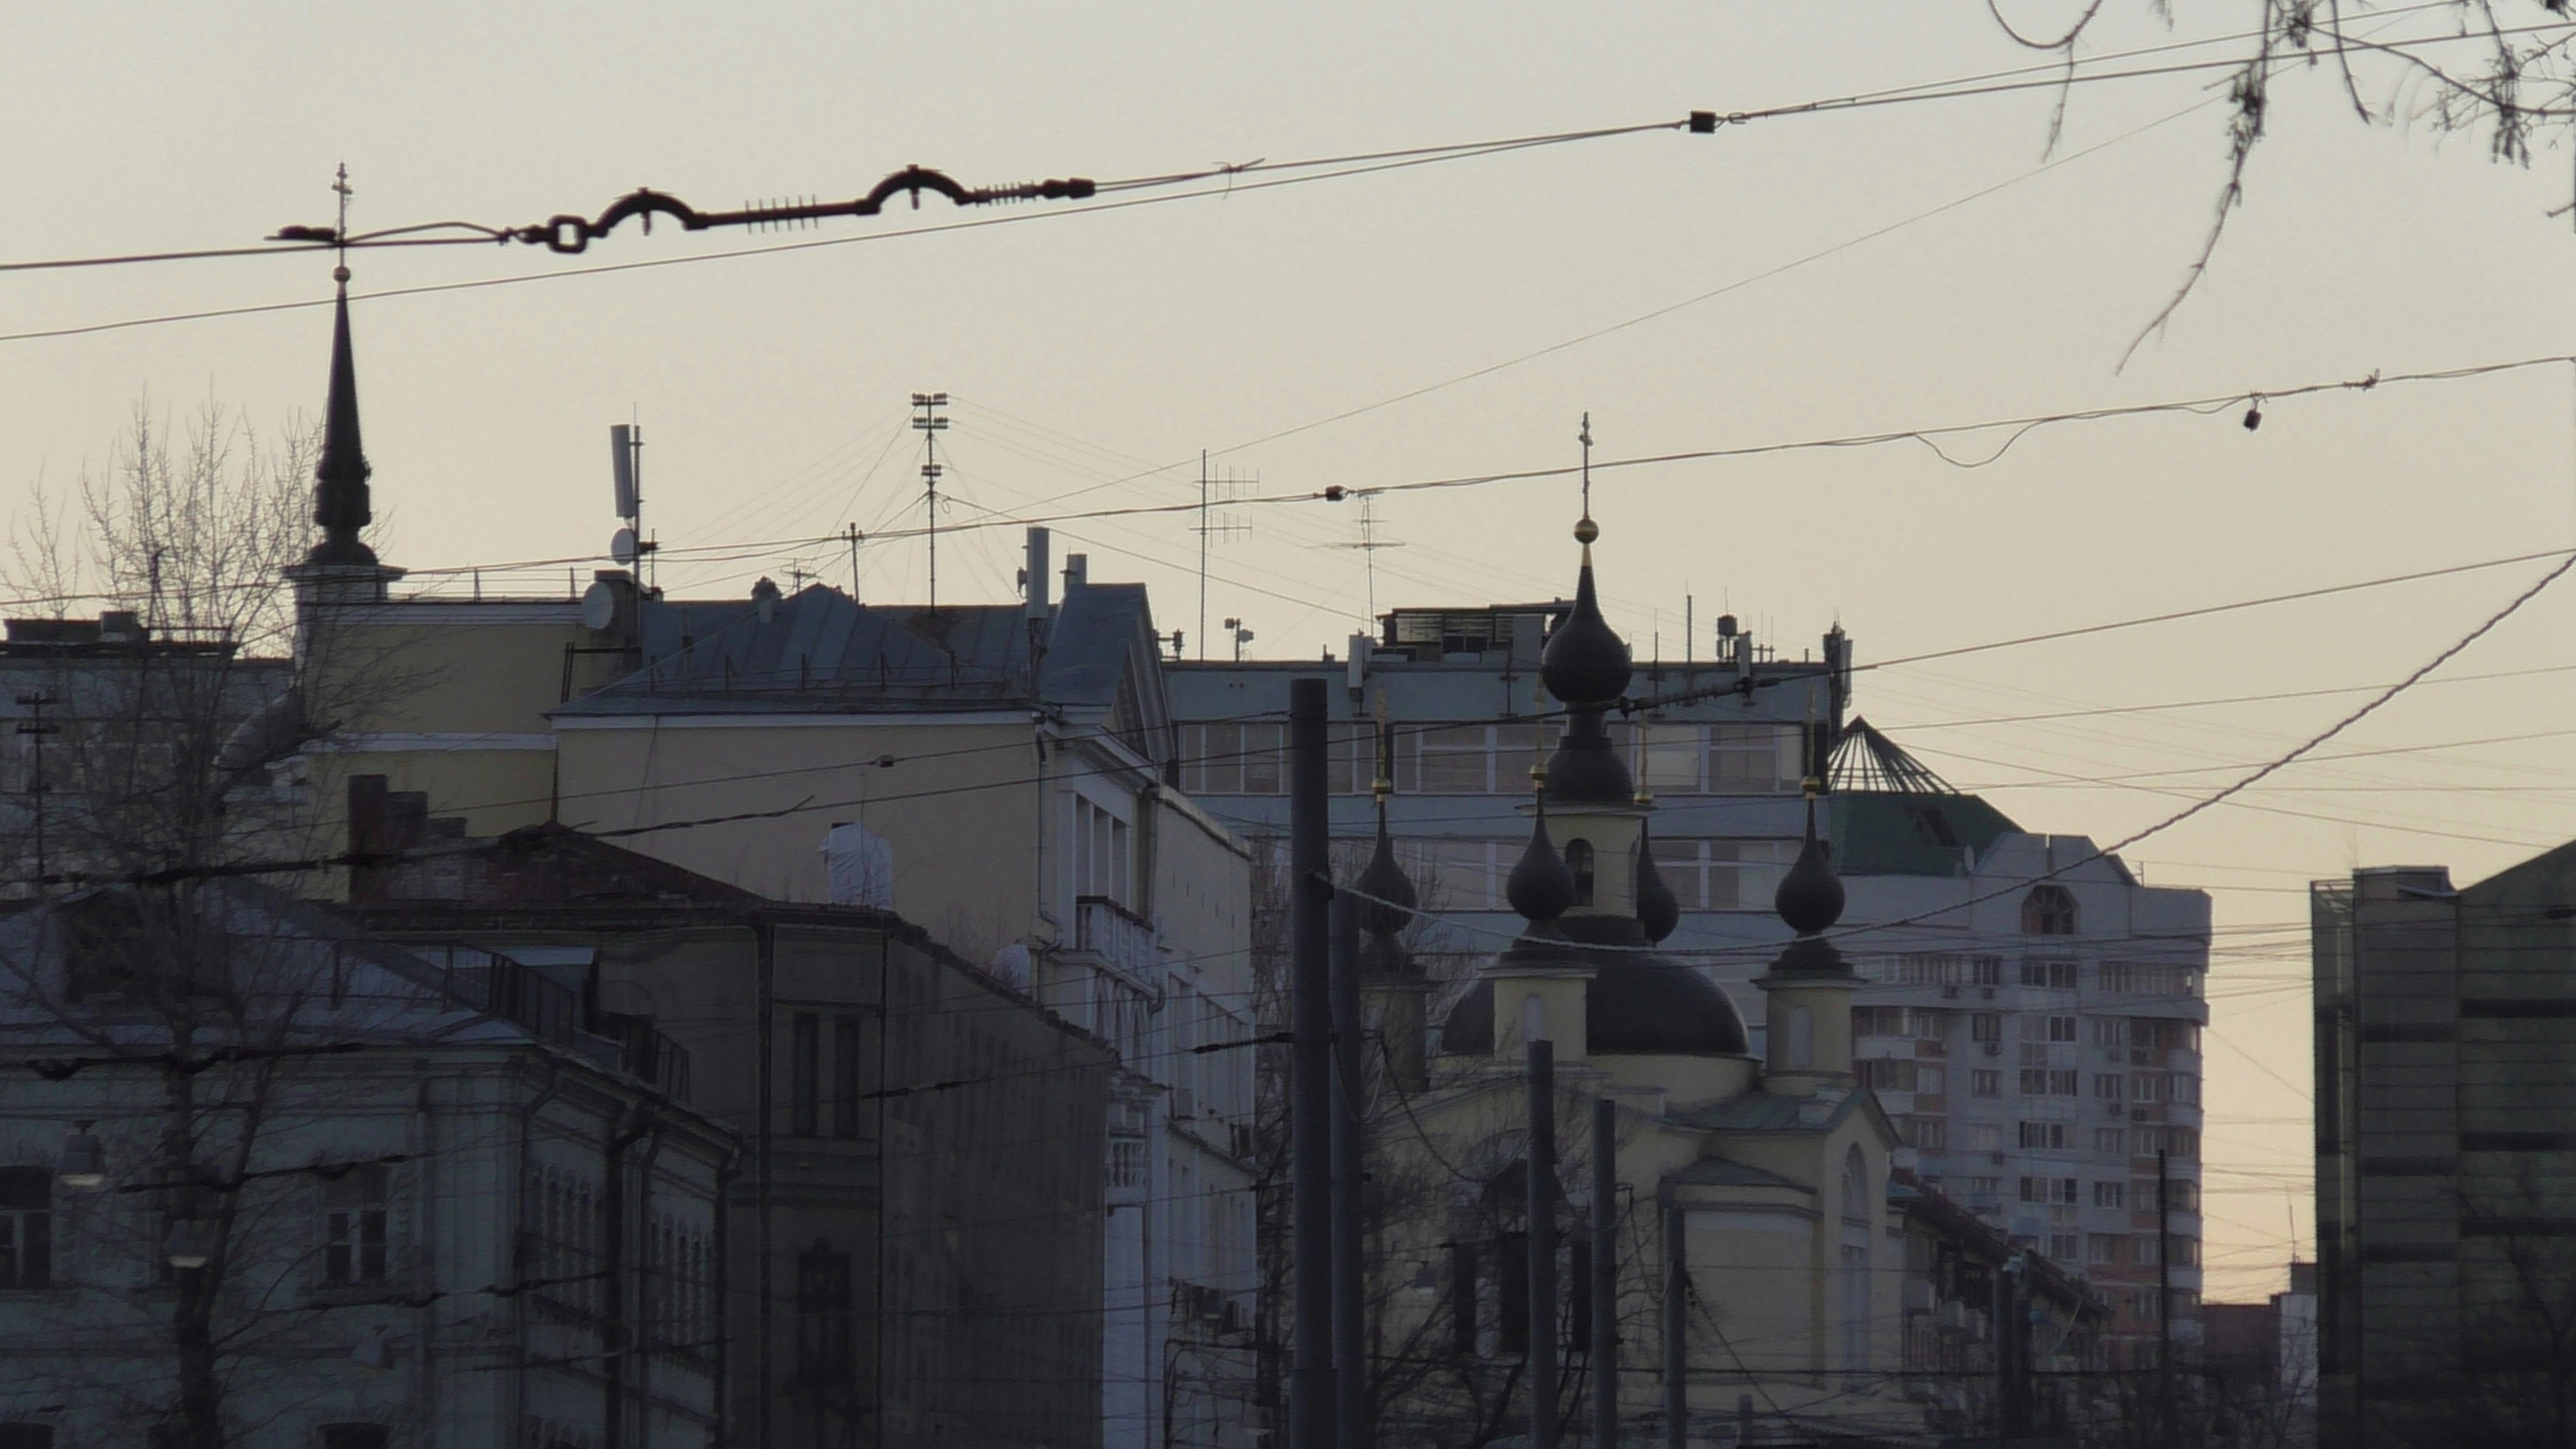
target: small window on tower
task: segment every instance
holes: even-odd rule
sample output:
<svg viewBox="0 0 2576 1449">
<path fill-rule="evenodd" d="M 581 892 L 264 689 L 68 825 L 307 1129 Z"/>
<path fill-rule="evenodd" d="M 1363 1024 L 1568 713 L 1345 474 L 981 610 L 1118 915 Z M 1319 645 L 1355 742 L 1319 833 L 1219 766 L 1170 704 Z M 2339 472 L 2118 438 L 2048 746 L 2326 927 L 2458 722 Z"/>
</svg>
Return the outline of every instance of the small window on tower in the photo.
<svg viewBox="0 0 2576 1449">
<path fill-rule="evenodd" d="M 1565 851 L 1565 860 L 1574 880 L 1575 888 L 1574 901 L 1575 905 L 1592 905 L 1594 900 L 1595 868 L 1594 849 L 1588 841 L 1578 838 L 1568 842 Z"/>
</svg>

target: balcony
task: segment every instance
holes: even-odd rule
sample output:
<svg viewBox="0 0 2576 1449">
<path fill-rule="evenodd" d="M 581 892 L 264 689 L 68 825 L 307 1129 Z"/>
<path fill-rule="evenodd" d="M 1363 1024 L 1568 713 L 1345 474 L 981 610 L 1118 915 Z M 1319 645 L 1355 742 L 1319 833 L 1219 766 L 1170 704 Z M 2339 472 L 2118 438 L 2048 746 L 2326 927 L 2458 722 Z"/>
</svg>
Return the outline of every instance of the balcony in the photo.
<svg viewBox="0 0 2576 1449">
<path fill-rule="evenodd" d="M 1074 949 L 1093 954 L 1113 968 L 1138 979 L 1145 978 L 1159 959 L 1153 926 L 1106 896 L 1084 896 L 1077 898 Z"/>
</svg>

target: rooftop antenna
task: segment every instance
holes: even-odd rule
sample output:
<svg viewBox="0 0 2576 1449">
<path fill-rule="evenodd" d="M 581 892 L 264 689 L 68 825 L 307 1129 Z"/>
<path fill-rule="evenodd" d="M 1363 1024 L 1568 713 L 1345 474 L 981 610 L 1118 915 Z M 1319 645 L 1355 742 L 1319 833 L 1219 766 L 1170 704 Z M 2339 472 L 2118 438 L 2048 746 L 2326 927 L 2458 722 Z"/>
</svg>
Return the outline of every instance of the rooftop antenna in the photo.
<svg viewBox="0 0 2576 1449">
<path fill-rule="evenodd" d="M 1194 529 L 1198 536 L 1198 587 L 1199 658 L 1204 661 L 1208 630 L 1208 570 L 1210 542 L 1249 534 L 1251 525 L 1236 514 L 1211 514 L 1211 509 L 1238 501 L 1247 482 L 1258 484 L 1257 474 L 1247 481 L 1230 467 L 1221 478 L 1211 474 L 1207 450 L 1202 450 L 1199 489 L 1198 519 Z"/>
<path fill-rule="evenodd" d="M 921 470 L 925 483 L 928 549 L 929 611 L 935 616 L 937 609 L 937 538 L 936 527 L 938 504 L 937 482 L 943 471 L 936 458 L 936 436 L 949 427 L 949 421 L 939 413 L 950 401 L 945 392 L 913 393 L 910 401 L 917 414 L 911 419 L 911 427 L 925 434 L 926 459 Z"/>
<path fill-rule="evenodd" d="M 1359 517 L 1360 541 L 1331 545 L 1335 547 L 1361 550 L 1366 561 L 1368 621 L 1374 621 L 1376 617 L 1374 554 L 1377 550 L 1407 546 L 1403 541 L 1378 539 L 1374 532 L 1374 492 L 1362 492 L 1360 496 L 1361 508 Z"/>
<path fill-rule="evenodd" d="M 636 569 L 639 583 L 649 588 L 649 581 L 644 578 L 643 565 L 656 546 L 644 539 L 640 524 L 640 458 L 643 445 L 640 424 L 632 422 L 611 427 L 614 505 L 622 526 L 612 535 L 610 554 L 619 565 Z"/>
</svg>

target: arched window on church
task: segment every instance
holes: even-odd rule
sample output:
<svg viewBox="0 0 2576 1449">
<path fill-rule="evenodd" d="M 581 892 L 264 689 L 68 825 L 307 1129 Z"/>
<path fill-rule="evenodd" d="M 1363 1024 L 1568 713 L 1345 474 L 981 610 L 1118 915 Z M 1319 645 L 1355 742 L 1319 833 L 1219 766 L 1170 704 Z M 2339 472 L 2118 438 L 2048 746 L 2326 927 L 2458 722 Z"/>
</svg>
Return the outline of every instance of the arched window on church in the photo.
<svg viewBox="0 0 2576 1449">
<path fill-rule="evenodd" d="M 2022 902 L 2021 929 L 2025 935 L 2074 935 L 2077 930 L 2077 905 L 2070 891 L 2056 884 L 2041 884 L 2032 889 Z"/>
<path fill-rule="evenodd" d="M 1848 1149 L 1842 1175 L 1842 1224 L 1839 1263 L 1842 1290 L 1841 1327 L 1843 1367 L 1856 1371 L 1870 1368 L 1871 1330 L 1871 1206 L 1867 1165 L 1857 1144 Z"/>
<path fill-rule="evenodd" d="M 1574 879 L 1574 905 L 1587 906 L 1594 903 L 1595 870 L 1595 852 L 1589 841 L 1578 838 L 1568 842 L 1563 856 Z"/>
</svg>

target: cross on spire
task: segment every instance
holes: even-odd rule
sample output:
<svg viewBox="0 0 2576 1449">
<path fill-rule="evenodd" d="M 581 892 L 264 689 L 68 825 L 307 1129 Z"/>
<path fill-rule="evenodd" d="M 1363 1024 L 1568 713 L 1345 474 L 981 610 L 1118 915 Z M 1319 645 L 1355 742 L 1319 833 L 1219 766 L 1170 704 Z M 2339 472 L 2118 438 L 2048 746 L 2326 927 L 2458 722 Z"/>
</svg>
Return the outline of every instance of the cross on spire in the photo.
<svg viewBox="0 0 2576 1449">
<path fill-rule="evenodd" d="M 337 196 L 337 223 L 333 234 L 335 243 L 337 261 L 333 274 L 335 282 L 344 287 L 350 276 L 346 263 L 346 248 L 348 244 L 348 212 L 350 200 L 354 193 L 348 179 L 348 169 L 343 161 L 338 166 L 332 189 Z"/>
<path fill-rule="evenodd" d="M 1588 410 L 1583 413 L 1579 440 L 1583 450 L 1581 480 L 1583 517 L 1588 518 L 1590 514 L 1589 503 L 1590 481 L 1589 462 L 1593 441 L 1589 426 Z"/>
</svg>

